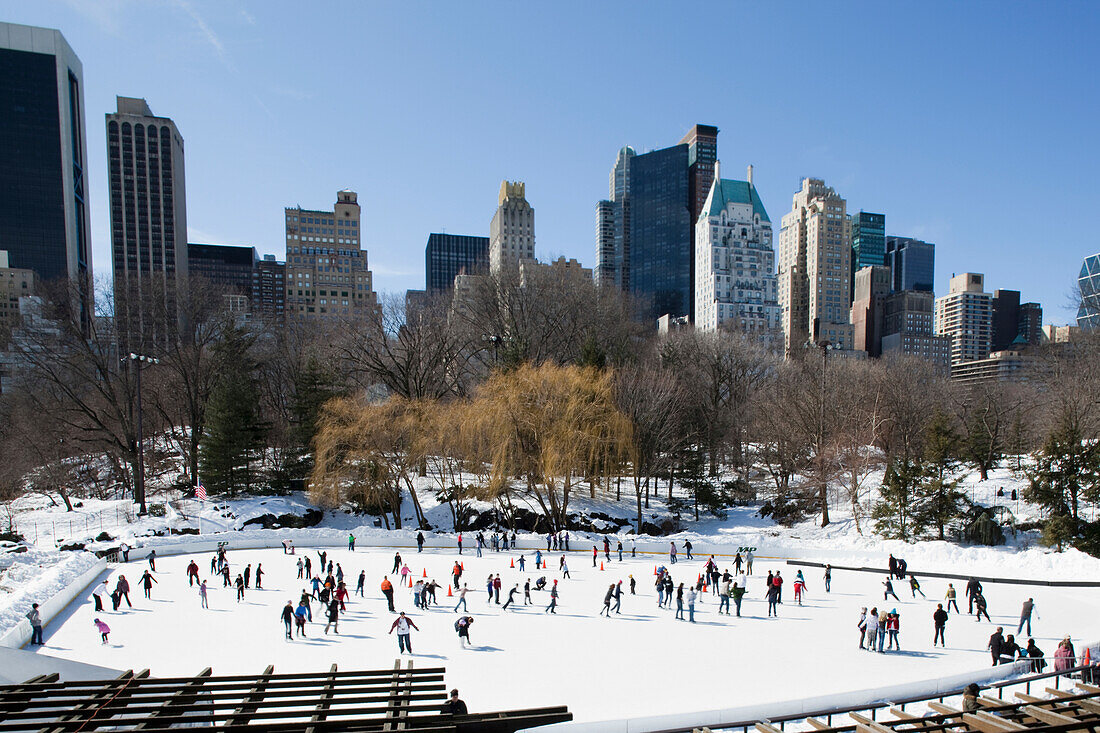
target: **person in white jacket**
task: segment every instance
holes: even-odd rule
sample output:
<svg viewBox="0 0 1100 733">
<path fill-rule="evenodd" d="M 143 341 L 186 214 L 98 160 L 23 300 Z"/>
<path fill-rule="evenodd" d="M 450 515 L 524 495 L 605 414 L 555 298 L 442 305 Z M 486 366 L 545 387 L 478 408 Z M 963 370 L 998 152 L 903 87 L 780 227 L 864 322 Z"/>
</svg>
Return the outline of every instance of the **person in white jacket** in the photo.
<svg viewBox="0 0 1100 733">
<path fill-rule="evenodd" d="M 875 651 L 875 641 L 877 637 L 879 625 L 878 613 L 877 608 L 872 608 L 866 619 L 866 627 L 867 649 L 871 651 Z"/>
<path fill-rule="evenodd" d="M 92 595 L 95 606 L 95 611 L 100 612 L 104 610 L 103 605 L 103 598 L 107 591 L 107 585 L 108 581 L 104 580 L 101 584 L 97 585 L 95 589 L 92 590 Z"/>
</svg>

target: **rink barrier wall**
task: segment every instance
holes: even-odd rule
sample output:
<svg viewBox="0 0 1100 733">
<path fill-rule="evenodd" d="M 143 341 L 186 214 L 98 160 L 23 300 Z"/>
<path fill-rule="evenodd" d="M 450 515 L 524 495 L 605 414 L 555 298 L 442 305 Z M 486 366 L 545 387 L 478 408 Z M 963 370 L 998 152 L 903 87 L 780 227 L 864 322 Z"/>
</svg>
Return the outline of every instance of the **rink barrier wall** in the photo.
<svg viewBox="0 0 1100 733">
<path fill-rule="evenodd" d="M 107 567 L 107 560 L 99 559 L 95 564 L 68 583 L 51 597 L 39 602 L 39 612 L 45 627 L 72 602 L 88 589 L 89 587 Z M 28 620 L 24 617 L 14 626 L 0 636 L 0 647 L 4 647 L 17 649 L 23 647 L 31 640 L 32 630 Z"/>
<path fill-rule="evenodd" d="M 1032 580 L 1012 578 L 1004 578 L 925 571 L 919 572 L 906 568 L 906 574 L 914 574 L 922 578 L 933 578 L 952 579 L 966 581 L 974 579 L 984 583 L 997 584 L 1026 585 L 1033 585 L 1055 587 L 1100 587 L 1100 581 L 1070 581 L 1048 580 Z M 841 570 L 873 573 L 882 575 L 889 574 L 889 568 L 861 567 L 831 565 L 832 570 Z M 825 568 L 825 563 L 792 559 L 788 559 L 785 564 L 799 566 Z"/>
<path fill-rule="evenodd" d="M 883 702 L 917 697 L 934 698 L 940 695 L 957 694 L 958 690 L 973 682 L 982 685 L 1006 679 L 1030 669 L 1030 662 L 1025 661 L 941 678 L 789 700 L 702 711 L 626 719 L 556 724 L 539 728 L 540 733 L 656 733 L 706 727 L 724 728 L 743 721 L 767 721 L 771 719 L 803 715 L 807 717 L 832 709 L 857 709 Z"/>
</svg>

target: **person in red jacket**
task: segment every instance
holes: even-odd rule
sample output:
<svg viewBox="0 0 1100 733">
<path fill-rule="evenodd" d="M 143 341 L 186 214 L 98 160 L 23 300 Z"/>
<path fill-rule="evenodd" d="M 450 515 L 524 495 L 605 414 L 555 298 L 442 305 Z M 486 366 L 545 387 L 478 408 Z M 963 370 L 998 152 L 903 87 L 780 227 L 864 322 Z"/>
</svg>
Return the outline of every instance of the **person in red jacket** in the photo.
<svg viewBox="0 0 1100 733">
<path fill-rule="evenodd" d="M 410 629 L 420 630 L 411 619 L 406 616 L 404 612 L 401 612 L 398 618 L 393 623 L 389 632 L 391 635 L 395 629 L 398 633 L 399 653 L 403 653 L 407 650 L 408 653 L 412 654 Z"/>
<path fill-rule="evenodd" d="M 776 573 L 773 579 L 773 584 L 777 589 L 776 602 L 781 605 L 782 602 L 782 588 L 783 580 L 781 576 L 780 571 L 776 571 Z"/>
<path fill-rule="evenodd" d="M 349 595 L 345 584 L 340 582 L 335 592 L 335 598 L 339 603 L 339 608 L 341 612 L 346 611 L 346 606 L 345 602 Z"/>
</svg>

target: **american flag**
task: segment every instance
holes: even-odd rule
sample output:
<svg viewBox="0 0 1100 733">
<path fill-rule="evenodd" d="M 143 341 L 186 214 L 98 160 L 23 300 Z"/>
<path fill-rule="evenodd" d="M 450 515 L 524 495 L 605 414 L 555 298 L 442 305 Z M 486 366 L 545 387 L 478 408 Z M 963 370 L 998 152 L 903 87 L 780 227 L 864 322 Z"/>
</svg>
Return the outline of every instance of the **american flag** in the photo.
<svg viewBox="0 0 1100 733">
<path fill-rule="evenodd" d="M 197 499 L 201 501 L 205 501 L 207 499 L 207 495 L 205 487 L 200 482 L 195 485 L 195 494 Z"/>
</svg>

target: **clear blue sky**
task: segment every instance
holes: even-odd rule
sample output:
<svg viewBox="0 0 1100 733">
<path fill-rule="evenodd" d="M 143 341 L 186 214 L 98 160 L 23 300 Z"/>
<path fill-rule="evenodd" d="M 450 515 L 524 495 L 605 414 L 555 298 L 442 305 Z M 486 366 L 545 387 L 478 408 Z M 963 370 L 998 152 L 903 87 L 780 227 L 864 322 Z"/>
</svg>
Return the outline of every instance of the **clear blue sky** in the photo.
<svg viewBox="0 0 1100 733">
<path fill-rule="evenodd" d="M 951 272 L 985 271 L 988 288 L 1013 288 L 1044 305 L 1046 322 L 1070 322 L 1069 293 L 1083 257 L 1100 250 L 1097 226 L 1100 2 L 569 2 L 291 2 L 260 0 L 0 0 L 0 19 L 60 29 L 83 61 L 88 124 L 95 268 L 105 274 L 110 268 L 103 114 L 114 109 L 114 95 L 145 97 L 156 114 L 173 117 L 185 139 L 189 240 L 255 246 L 262 252 L 284 255 L 283 206 L 330 207 L 340 187 L 359 191 L 365 244 L 380 292 L 423 287 L 423 248 L 431 231 L 487 235 L 501 178 L 524 180 L 535 212 L 538 256 L 564 254 L 594 265 L 595 201 L 607 196 L 607 175 L 620 146 L 631 144 L 640 152 L 673 144 L 697 121 L 719 126 L 719 156 L 725 177 L 741 178 L 748 163 L 776 226 L 804 175 L 822 177 L 848 200 L 849 209 L 885 212 L 888 232 L 924 238 L 937 244 L 937 293 L 943 293 Z"/>
</svg>

